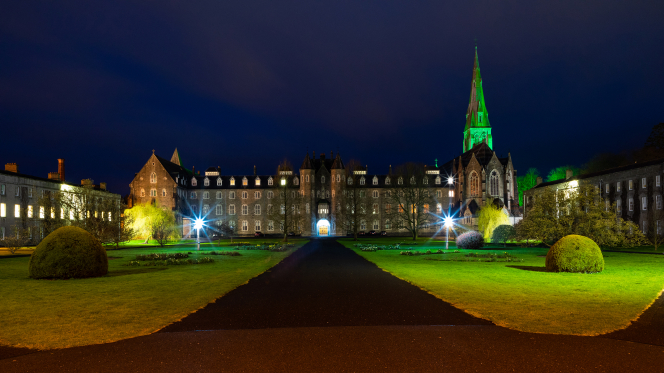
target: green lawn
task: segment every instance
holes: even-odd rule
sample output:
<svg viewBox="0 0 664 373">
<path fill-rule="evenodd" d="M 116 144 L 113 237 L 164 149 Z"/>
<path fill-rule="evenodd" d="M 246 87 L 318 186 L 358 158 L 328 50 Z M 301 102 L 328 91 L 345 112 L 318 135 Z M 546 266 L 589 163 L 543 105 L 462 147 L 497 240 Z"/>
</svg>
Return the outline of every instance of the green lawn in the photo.
<svg viewBox="0 0 664 373">
<path fill-rule="evenodd" d="M 135 259 L 135 255 L 157 252 L 192 252 L 191 258 L 200 258 L 209 255 L 200 254 L 214 250 L 227 250 L 231 248 L 205 245 L 200 253 L 196 252 L 193 244 L 172 247 L 136 249 L 109 250 L 109 275 L 100 278 L 67 280 L 35 280 L 28 278 L 28 257 L 20 257 L 0 259 L 0 344 L 45 349 L 103 343 L 148 334 L 184 317 L 270 268 L 290 254 L 294 249 L 284 252 L 254 251 L 241 250 L 241 256 L 211 256 L 216 263 L 193 265 L 146 267 L 131 267 L 122 265 Z M 269 239 L 261 240 L 243 240 L 254 244 L 279 241 Z M 299 247 L 308 241 L 302 239 L 288 241 Z"/>
<path fill-rule="evenodd" d="M 585 335 L 598 335 L 628 326 L 630 321 L 636 319 L 660 294 L 664 286 L 664 254 L 651 255 L 604 252 L 605 270 L 599 274 L 548 273 L 544 271 L 546 248 L 523 248 L 511 247 L 508 252 L 525 261 L 519 263 L 434 261 L 426 259 L 461 257 L 465 252 L 457 254 L 444 254 L 406 257 L 399 254 L 399 250 L 380 250 L 376 252 L 365 252 L 355 249 L 358 254 L 375 263 L 382 269 L 414 284 L 436 296 L 473 315 L 490 320 L 498 325 L 527 332 Z M 422 240 L 413 249 L 434 251 L 445 246 L 445 242 L 428 242 Z M 401 239 L 364 239 L 359 242 L 383 245 L 409 241 Z M 353 249 L 355 242 L 349 239 L 340 239 L 341 243 Z M 489 252 L 501 253 L 501 248 L 497 247 Z M 488 250 L 475 251 L 484 254 Z M 450 246 L 451 251 L 457 247 Z"/>
</svg>

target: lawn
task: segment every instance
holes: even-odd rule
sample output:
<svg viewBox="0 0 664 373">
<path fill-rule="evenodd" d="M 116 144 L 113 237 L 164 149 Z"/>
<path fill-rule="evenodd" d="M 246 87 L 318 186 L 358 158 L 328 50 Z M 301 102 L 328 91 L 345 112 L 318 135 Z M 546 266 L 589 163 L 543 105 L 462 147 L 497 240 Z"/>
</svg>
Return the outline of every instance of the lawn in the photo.
<svg viewBox="0 0 664 373">
<path fill-rule="evenodd" d="M 212 256 L 203 254 L 212 250 L 231 250 L 226 243 L 221 247 L 217 245 L 203 245 L 201 252 L 197 252 L 193 244 L 160 248 L 109 250 L 109 274 L 101 278 L 65 280 L 35 280 L 28 278 L 28 257 L 0 258 L 0 291 L 2 295 L 0 305 L 0 344 L 43 349 L 68 347 L 110 342 L 151 333 L 186 316 L 272 267 L 308 241 L 302 239 L 289 240 L 296 247 L 285 252 L 240 250 L 241 256 Z M 208 264 L 142 267 L 125 266 L 137 254 L 191 252 L 190 258 L 212 257 L 216 262 Z M 278 242 L 270 239 L 259 240 L 244 240 L 251 244 Z"/>
<path fill-rule="evenodd" d="M 469 313 L 508 328 L 528 332 L 583 335 L 598 335 L 628 326 L 631 320 L 635 319 L 657 298 L 664 286 L 664 255 L 631 254 L 612 252 L 604 252 L 605 270 L 598 274 L 549 273 L 544 271 L 546 248 L 523 248 L 511 247 L 507 251 L 524 262 L 466 262 L 430 260 L 448 258 L 462 258 L 466 252 L 417 256 L 399 256 L 399 250 L 381 250 L 374 252 L 362 252 L 354 247 L 355 241 L 341 238 L 340 242 L 386 271 L 419 287 Z M 415 251 L 444 249 L 445 242 L 429 242 L 418 239 L 418 245 L 410 247 Z M 388 238 L 375 240 L 365 239 L 359 243 L 374 243 L 378 245 L 386 245 L 409 240 Z M 503 249 L 497 246 L 493 249 L 476 251 L 480 253 L 492 252 L 501 253 Z M 458 249 L 451 244 L 450 251 Z"/>
</svg>

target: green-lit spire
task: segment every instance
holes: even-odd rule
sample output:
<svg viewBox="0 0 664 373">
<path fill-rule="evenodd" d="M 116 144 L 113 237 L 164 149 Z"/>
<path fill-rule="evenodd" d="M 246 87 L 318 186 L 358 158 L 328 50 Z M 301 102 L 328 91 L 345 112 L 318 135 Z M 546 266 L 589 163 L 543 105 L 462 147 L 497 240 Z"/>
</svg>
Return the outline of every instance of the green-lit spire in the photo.
<svg viewBox="0 0 664 373">
<path fill-rule="evenodd" d="M 464 132 L 463 152 L 470 150 L 476 144 L 486 141 L 489 147 L 493 149 L 491 129 L 485 104 L 477 50 L 477 46 L 475 46 L 475 56 L 471 86 L 471 90 L 468 109 L 466 115 L 466 122 Z"/>
</svg>

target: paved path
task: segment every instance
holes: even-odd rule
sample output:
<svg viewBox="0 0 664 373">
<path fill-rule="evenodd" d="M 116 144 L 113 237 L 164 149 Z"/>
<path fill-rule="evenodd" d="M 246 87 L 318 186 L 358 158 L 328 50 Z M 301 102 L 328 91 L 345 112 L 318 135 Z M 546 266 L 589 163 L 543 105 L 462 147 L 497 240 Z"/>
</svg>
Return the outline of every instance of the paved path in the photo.
<svg viewBox="0 0 664 373">
<path fill-rule="evenodd" d="M 628 329 L 601 337 L 584 337 L 523 333 L 495 326 L 488 321 L 472 317 L 412 285 L 393 277 L 333 240 L 314 240 L 273 268 L 204 308 L 154 334 L 107 344 L 40 352 L 0 348 L 0 372 L 218 372 L 343 372 L 347 371 L 452 372 L 550 372 L 653 372 L 664 371 L 664 343 L 657 329 L 662 324 L 659 303 Z"/>
</svg>

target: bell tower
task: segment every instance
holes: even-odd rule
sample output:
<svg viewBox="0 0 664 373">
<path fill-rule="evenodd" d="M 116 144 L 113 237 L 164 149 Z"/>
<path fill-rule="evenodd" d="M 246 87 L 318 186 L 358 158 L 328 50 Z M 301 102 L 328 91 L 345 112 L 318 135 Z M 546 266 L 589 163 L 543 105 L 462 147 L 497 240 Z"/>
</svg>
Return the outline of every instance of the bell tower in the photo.
<svg viewBox="0 0 664 373">
<path fill-rule="evenodd" d="M 484 98 L 482 82 L 476 45 L 475 50 L 475 56 L 471 86 L 471 92 L 466 117 L 466 122 L 464 132 L 463 153 L 469 150 L 479 143 L 486 142 L 489 148 L 493 149 L 491 130 Z"/>
</svg>

